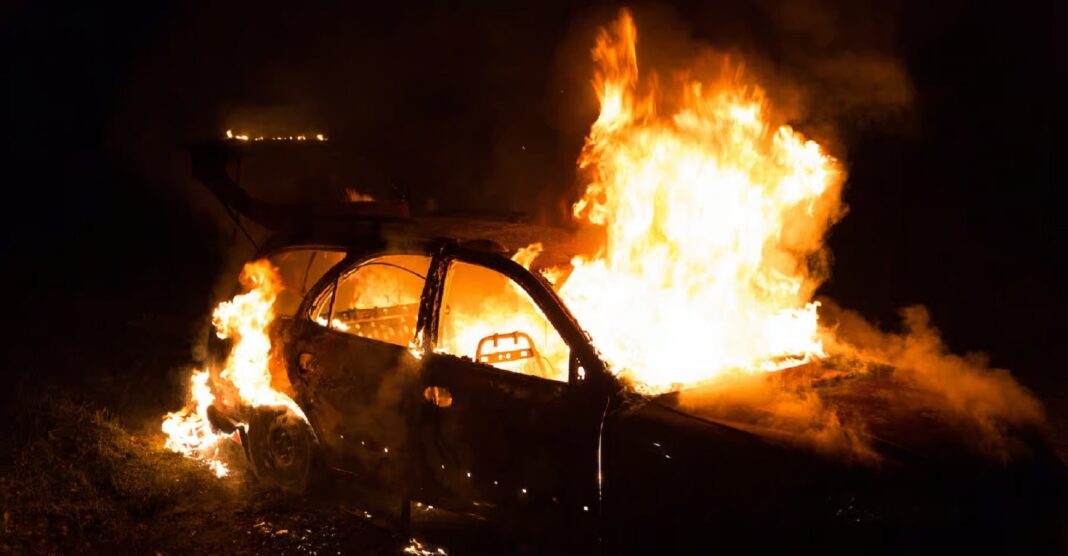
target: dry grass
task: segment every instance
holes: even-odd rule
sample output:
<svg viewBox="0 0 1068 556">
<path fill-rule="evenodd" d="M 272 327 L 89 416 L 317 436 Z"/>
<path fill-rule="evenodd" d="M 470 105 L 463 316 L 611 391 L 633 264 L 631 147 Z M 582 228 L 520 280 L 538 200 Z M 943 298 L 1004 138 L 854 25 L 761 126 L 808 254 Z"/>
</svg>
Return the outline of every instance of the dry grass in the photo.
<svg viewBox="0 0 1068 556">
<path fill-rule="evenodd" d="M 76 554 L 81 553 L 127 554 L 266 553 L 395 554 L 404 540 L 388 528 L 364 518 L 362 512 L 346 513 L 332 500 L 294 499 L 260 487 L 242 465 L 240 447 L 232 445 L 232 476 L 220 481 L 206 467 L 162 448 L 162 434 L 132 435 L 112 416 L 88 403 L 72 401 L 69 396 L 30 396 L 26 404 L 14 404 L 0 429 L 0 503 L 3 519 L 0 540 L 0 553 Z"/>
<path fill-rule="evenodd" d="M 12 414 L 5 444 L 10 463 L 0 477 L 4 539 L 0 549 L 21 552 L 71 552 L 88 550 L 99 551 L 111 547 L 131 548 L 130 542 L 137 544 L 144 531 L 139 525 L 191 498 L 200 498 L 206 493 L 223 496 L 223 486 L 205 469 L 177 455 L 130 436 L 106 412 L 63 398 L 49 398 Z"/>
</svg>

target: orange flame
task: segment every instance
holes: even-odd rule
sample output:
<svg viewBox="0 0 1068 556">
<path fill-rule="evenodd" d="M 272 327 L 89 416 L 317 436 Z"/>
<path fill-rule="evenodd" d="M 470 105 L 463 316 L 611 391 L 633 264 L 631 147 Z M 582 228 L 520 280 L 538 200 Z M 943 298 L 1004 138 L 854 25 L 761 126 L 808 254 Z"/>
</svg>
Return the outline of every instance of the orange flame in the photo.
<svg viewBox="0 0 1068 556">
<path fill-rule="evenodd" d="M 669 110 L 654 76 L 641 94 L 636 49 L 638 31 L 626 10 L 610 30 L 602 30 L 592 54 L 598 69 L 593 83 L 602 107 L 578 162 L 589 181 L 584 195 L 574 206 L 575 217 L 604 227 L 607 240 L 597 257 L 573 259 L 574 270 L 560 292 L 617 373 L 631 377 L 642 391 L 661 391 L 708 380 L 730 370 L 776 370 L 822 356 L 813 292 L 823 278 L 818 266 L 826 230 L 841 215 L 840 188 L 844 174 L 836 160 L 787 125 L 774 126 L 763 89 L 743 83 L 738 69 L 710 84 L 684 77 Z"/>
<path fill-rule="evenodd" d="M 266 140 L 271 141 L 305 141 L 310 140 L 308 135 L 303 134 L 284 136 L 266 136 L 259 135 L 255 136 L 251 136 L 247 133 L 234 133 L 232 129 L 226 129 L 225 136 L 227 140 L 250 141 L 262 141 Z M 310 137 L 321 143 L 327 141 L 327 137 L 321 133 L 310 134 Z"/>
<path fill-rule="evenodd" d="M 234 344 L 223 369 L 216 374 L 205 370 L 193 371 L 190 406 L 165 416 L 162 429 L 168 435 L 165 447 L 207 463 L 219 478 L 228 474 L 227 466 L 218 459 L 218 442 L 230 436 L 214 432 L 207 416 L 208 409 L 216 400 L 216 392 L 235 393 L 237 400 L 219 400 L 229 406 L 252 407 L 271 405 L 285 405 L 302 418 L 304 413 L 292 399 L 272 387 L 269 367 L 271 346 L 267 328 L 273 319 L 273 305 L 282 286 L 277 270 L 266 259 L 245 264 L 239 280 L 248 291 L 218 305 L 213 314 L 213 322 L 218 338 L 234 338 Z"/>
<path fill-rule="evenodd" d="M 219 478 L 229 474 L 228 466 L 218 459 L 217 442 L 226 435 L 216 433 L 208 420 L 207 410 L 215 400 L 208 383 L 209 377 L 208 371 L 197 371 L 193 373 L 191 379 L 191 404 L 179 411 L 166 414 L 161 428 L 168 438 L 165 443 L 166 448 L 206 463 Z"/>
</svg>

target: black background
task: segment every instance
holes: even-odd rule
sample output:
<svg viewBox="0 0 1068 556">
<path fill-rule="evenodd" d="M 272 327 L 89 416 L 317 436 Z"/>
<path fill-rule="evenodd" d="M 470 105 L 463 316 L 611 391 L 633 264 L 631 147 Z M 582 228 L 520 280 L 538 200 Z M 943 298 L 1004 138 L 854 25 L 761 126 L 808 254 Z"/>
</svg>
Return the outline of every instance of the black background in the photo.
<svg viewBox="0 0 1068 556">
<path fill-rule="evenodd" d="M 134 331 L 145 315 L 206 316 L 223 249 L 240 238 L 189 176 L 181 142 L 217 136 L 237 120 L 273 114 L 328 133 L 360 170 L 364 188 L 380 196 L 407 194 L 417 206 L 431 198 L 444 207 L 524 211 L 541 220 L 559 221 L 577 189 L 574 161 L 596 110 L 587 55 L 596 27 L 612 20 L 619 6 L 540 4 L 513 6 L 368 4 L 334 8 L 223 2 L 148 2 L 127 6 L 65 6 L 15 2 L 2 9 L 5 80 L 5 154 L 12 159 L 3 173 L 5 291 L 12 303 L 6 370 L 17 373 L 80 372 L 81 351 L 104 342 L 117 354 L 138 353 Z M 900 306 L 924 303 L 956 352 L 982 351 L 1035 387 L 1063 375 L 1060 348 L 1066 304 L 1061 270 L 1065 226 L 1055 186 L 1061 100 L 1054 84 L 1063 79 L 1058 13 L 1046 4 L 819 2 L 776 3 L 706 2 L 633 6 L 642 39 L 706 44 L 743 53 L 769 72 L 803 85 L 819 60 L 857 51 L 896 62 L 909 82 L 911 101 L 865 118 L 865 109 L 830 111 L 830 117 L 794 122 L 817 137 L 829 127 L 850 175 L 844 194 L 851 211 L 832 231 L 833 276 L 820 292 L 892 329 Z M 833 90 L 826 79 L 812 87 Z"/>
</svg>

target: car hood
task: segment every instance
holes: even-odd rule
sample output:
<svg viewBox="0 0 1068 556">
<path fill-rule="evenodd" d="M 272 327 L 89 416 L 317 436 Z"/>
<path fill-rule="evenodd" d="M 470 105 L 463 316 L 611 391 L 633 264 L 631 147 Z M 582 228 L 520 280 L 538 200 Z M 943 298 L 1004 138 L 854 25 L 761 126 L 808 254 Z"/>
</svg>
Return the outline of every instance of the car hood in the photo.
<svg viewBox="0 0 1068 556">
<path fill-rule="evenodd" d="M 937 538 L 959 543 L 964 534 L 976 548 L 1011 538 L 1051 543 L 1064 494 L 1064 468 L 1038 436 L 1030 437 L 1027 430 L 1009 431 L 1016 453 L 1009 461 L 986 452 L 967 424 L 935 412 L 915 412 L 915 402 L 890 375 L 881 372 L 863 377 L 827 377 L 815 385 L 811 407 L 827 408 L 856 430 L 813 413 L 809 421 L 786 403 L 744 407 L 737 399 L 699 405 L 690 391 L 630 400 L 613 413 L 604 441 L 604 503 L 620 512 L 624 528 L 640 528 L 650 514 L 670 516 L 669 533 L 657 533 L 657 539 L 681 537 L 715 523 L 723 546 L 744 546 L 756 539 L 773 545 L 780 540 L 813 539 L 817 547 L 873 535 L 891 547 L 902 541 L 897 532 L 908 531 L 918 543 Z M 976 531 L 1012 532 L 992 540 Z M 767 538 L 766 531 L 778 531 L 775 538 Z"/>
<path fill-rule="evenodd" d="M 918 389 L 899 378 L 892 367 L 880 367 L 853 374 L 831 371 L 817 365 L 805 365 L 737 382 L 704 385 L 652 398 L 652 403 L 707 421 L 745 431 L 776 443 L 791 445 L 838 459 L 874 462 L 957 462 L 961 460 L 987 459 L 1000 464 L 1021 459 L 1057 459 L 1044 440 L 1040 425 L 981 420 L 954 410 L 934 394 Z"/>
</svg>

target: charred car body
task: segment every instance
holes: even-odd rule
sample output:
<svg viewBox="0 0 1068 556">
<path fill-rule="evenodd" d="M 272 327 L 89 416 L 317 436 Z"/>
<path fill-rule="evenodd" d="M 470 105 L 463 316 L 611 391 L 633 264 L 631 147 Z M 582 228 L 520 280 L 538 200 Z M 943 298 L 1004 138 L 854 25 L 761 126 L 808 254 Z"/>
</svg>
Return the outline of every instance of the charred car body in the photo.
<svg viewBox="0 0 1068 556">
<path fill-rule="evenodd" d="M 212 421 L 224 431 L 242 421 L 241 439 L 258 478 L 297 493 L 326 474 L 351 479 L 366 487 L 461 513 L 491 519 L 519 533 L 565 532 L 547 544 L 554 550 L 598 546 L 610 552 L 649 552 L 679 549 L 862 548 L 878 552 L 928 552 L 973 549 L 984 552 L 1057 550 L 1060 535 L 1064 468 L 1034 432 L 1018 431 L 1026 455 L 1005 463 L 978 457 L 925 417 L 873 427 L 880 464 L 866 465 L 825 457 L 782 435 L 683 411 L 675 395 L 647 396 L 632 391 L 611 373 L 588 337 L 543 275 L 510 259 L 515 248 L 552 237 L 554 232 L 518 225 L 410 219 L 396 206 L 304 207 L 269 205 L 247 196 L 227 174 L 225 165 L 235 154 L 231 144 L 194 147 L 194 172 L 228 207 L 273 229 L 272 238 L 258 249 L 280 269 L 286 286 L 277 303 L 272 335 L 276 360 L 303 415 L 283 407 L 244 408 L 240 419 L 218 407 Z M 892 370 L 858 385 L 829 383 L 824 394 L 862 406 L 875 389 L 894 389 Z M 566 247 L 545 249 L 566 259 Z"/>
</svg>

